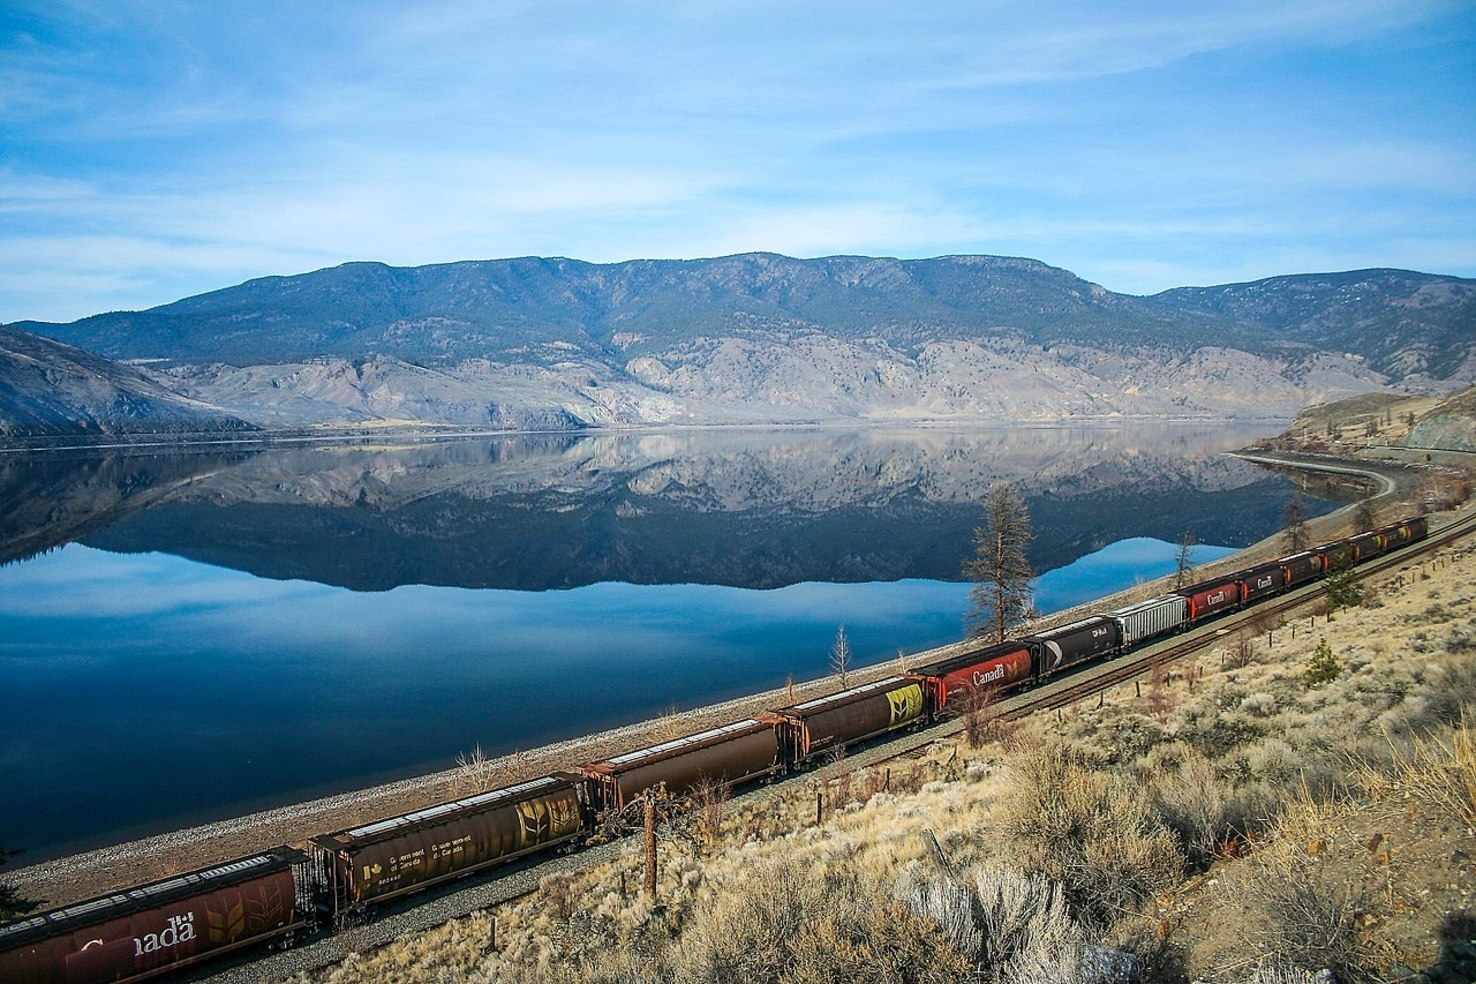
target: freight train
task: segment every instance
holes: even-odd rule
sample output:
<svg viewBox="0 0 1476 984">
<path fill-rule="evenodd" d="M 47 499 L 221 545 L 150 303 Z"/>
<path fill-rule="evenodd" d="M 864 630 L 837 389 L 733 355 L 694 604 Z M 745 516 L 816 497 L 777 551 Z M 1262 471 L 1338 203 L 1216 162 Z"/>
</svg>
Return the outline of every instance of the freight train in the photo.
<svg viewBox="0 0 1476 984">
<path fill-rule="evenodd" d="M 290 944 L 303 935 L 330 931 L 378 905 L 528 855 L 571 847 L 590 835 L 601 817 L 625 808 L 658 784 L 676 796 L 713 781 L 732 787 L 802 770 L 854 744 L 959 713 L 972 693 L 998 694 L 1033 685 L 1090 662 L 1103 660 L 1426 538 L 1426 519 L 1417 518 L 1317 547 L 1028 636 L 911 667 L 903 673 L 561 772 L 343 830 L 42 913 L 0 927 L 0 981 L 22 984 L 84 984 L 137 981 L 200 964 L 247 946 Z"/>
</svg>

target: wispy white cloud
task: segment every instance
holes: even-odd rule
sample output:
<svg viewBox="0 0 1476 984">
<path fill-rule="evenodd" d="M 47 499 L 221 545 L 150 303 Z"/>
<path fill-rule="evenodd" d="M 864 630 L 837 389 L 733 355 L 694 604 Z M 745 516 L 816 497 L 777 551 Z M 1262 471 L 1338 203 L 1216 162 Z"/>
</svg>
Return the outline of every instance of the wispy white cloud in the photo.
<svg viewBox="0 0 1476 984">
<path fill-rule="evenodd" d="M 329 5 L 197 10 L 128 3 L 35 7 L 0 38 L 0 220 L 0 318 L 79 316 L 103 308 L 146 305 L 243 279 L 364 258 L 407 264 L 540 252 L 602 260 L 770 249 L 796 253 L 1028 252 L 1121 289 L 1171 286 L 1155 278 L 1262 267 L 1268 257 L 1381 255 L 1390 266 L 1463 255 L 1475 218 L 1476 128 L 1458 125 L 1476 92 L 1447 39 L 1476 36 L 1476 20 L 1449 3 L 1355 3 L 1130 5 L 1112 15 L 1047 5 L 807 7 L 770 3 L 609 12 L 528 4 L 388 5 L 352 18 Z"/>
<path fill-rule="evenodd" d="M 1118 17 L 1080 9 L 1057 17 L 1047 13 L 1034 19 L 1022 30 L 995 35 L 952 74 L 943 74 L 929 81 L 936 88 L 958 88 L 1080 81 L 1158 68 L 1201 54 L 1248 46 L 1302 42 L 1320 45 L 1342 44 L 1413 23 L 1454 6 L 1447 2 L 1426 2 L 1392 5 L 1374 0 L 1339 0 L 1335 2 L 1271 3 L 1215 3 L 1159 5 L 1157 10 L 1123 12 Z"/>
</svg>

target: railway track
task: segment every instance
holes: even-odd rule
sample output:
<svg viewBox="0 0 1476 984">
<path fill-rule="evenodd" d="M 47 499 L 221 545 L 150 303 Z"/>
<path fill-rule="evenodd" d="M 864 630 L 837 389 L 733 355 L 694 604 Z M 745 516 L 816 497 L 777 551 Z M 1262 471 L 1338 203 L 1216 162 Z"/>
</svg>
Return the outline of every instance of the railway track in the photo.
<svg viewBox="0 0 1476 984">
<path fill-rule="evenodd" d="M 1179 639 L 1150 646 L 1141 652 L 1108 660 L 1049 685 L 1012 696 L 1001 702 L 996 717 L 1006 721 L 1017 720 L 1038 712 L 1062 709 L 1151 672 L 1155 667 L 1170 664 L 1206 649 L 1250 622 L 1295 610 L 1326 594 L 1326 583 L 1319 581 L 1267 602 L 1263 602 L 1198 627 Z M 1443 527 L 1423 540 L 1352 569 L 1355 579 L 1360 581 L 1402 565 L 1415 558 L 1476 532 L 1476 513 Z M 955 718 L 867 750 L 889 749 L 893 744 L 901 746 L 893 752 L 864 762 L 856 755 L 847 760 L 846 771 L 908 756 L 925 746 L 961 732 L 962 720 Z"/>
<path fill-rule="evenodd" d="M 569 854 L 509 866 L 498 873 L 452 886 L 382 915 L 371 923 L 285 951 L 237 961 L 185 979 L 219 984 L 256 984 L 326 967 L 353 955 L 385 945 L 410 933 L 427 930 L 476 911 L 511 902 L 533 893 L 544 876 L 557 872 L 572 872 L 616 859 L 627 840 L 621 839 Z M 1271 601 L 1263 602 L 1198 627 L 1180 639 L 1156 644 L 1135 655 L 1121 656 L 1057 682 L 1004 700 L 998 715 L 1007 721 L 1065 707 L 1208 648 L 1245 624 L 1299 608 L 1327 593 L 1325 583 L 1317 581 Z M 794 783 L 815 782 L 910 755 L 962 731 L 963 721 L 955 718 L 860 749 L 841 762 L 787 776 L 736 797 L 751 801 L 791 791 Z M 1476 532 L 1475 512 L 1431 533 L 1427 538 L 1352 569 L 1359 581 L 1397 567 Z"/>
</svg>

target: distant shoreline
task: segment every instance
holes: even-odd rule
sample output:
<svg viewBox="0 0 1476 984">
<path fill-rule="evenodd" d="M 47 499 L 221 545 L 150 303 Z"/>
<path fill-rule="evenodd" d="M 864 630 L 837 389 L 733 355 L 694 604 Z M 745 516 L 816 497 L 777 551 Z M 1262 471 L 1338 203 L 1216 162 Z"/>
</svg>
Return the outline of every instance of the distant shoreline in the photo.
<svg viewBox="0 0 1476 984">
<path fill-rule="evenodd" d="M 573 429 L 537 429 L 443 428 L 445 424 L 403 429 L 363 427 L 315 433 L 304 429 L 244 432 L 230 432 L 230 436 L 217 436 L 198 431 L 175 436 L 167 433 L 143 433 L 135 435 L 99 435 L 95 441 L 84 440 L 85 435 L 38 436 L 26 439 L 29 443 L 0 445 L 0 454 L 37 454 L 50 452 L 174 448 L 264 446 L 319 443 L 353 443 L 378 440 L 427 441 L 519 436 L 588 436 L 685 432 L 804 431 L 836 430 L 979 429 L 1056 429 L 1069 426 L 1098 427 L 1152 423 L 1174 426 L 1228 424 L 1242 425 L 1283 423 L 1293 419 L 1285 416 L 1250 417 L 1174 417 L 1115 415 L 1013 421 L 994 418 L 834 419 L 776 422 L 639 424 L 623 426 L 595 426 Z M 39 443 L 53 440 L 77 442 L 64 444 Z"/>
</svg>

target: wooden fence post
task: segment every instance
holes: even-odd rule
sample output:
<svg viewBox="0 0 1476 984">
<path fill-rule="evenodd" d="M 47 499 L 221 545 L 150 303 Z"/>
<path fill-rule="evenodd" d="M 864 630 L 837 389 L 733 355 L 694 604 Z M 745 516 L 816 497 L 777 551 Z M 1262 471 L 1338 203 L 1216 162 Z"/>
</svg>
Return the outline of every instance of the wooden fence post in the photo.
<svg viewBox="0 0 1476 984">
<path fill-rule="evenodd" d="M 645 794 L 644 819 L 645 879 L 645 889 L 654 903 L 656 895 L 657 871 L 655 817 L 655 799 L 650 790 Z"/>
</svg>

